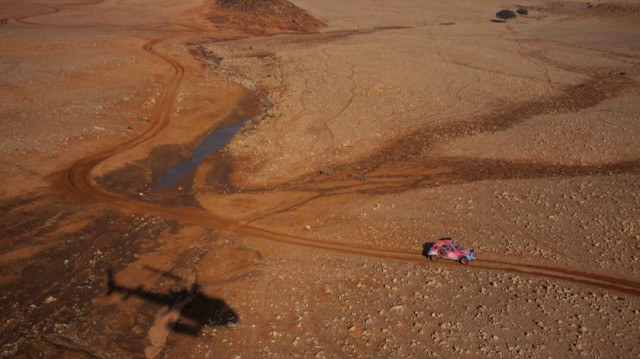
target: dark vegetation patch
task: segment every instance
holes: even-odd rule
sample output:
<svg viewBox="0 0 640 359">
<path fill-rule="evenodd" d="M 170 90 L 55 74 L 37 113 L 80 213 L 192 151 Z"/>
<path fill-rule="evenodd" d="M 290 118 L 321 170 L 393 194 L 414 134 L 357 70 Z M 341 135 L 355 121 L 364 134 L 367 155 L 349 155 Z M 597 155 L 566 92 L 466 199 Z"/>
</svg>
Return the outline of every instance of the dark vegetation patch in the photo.
<svg viewBox="0 0 640 359">
<path fill-rule="evenodd" d="M 300 8 L 285 0 L 218 0 L 217 5 L 210 13 L 208 17 L 214 24 L 224 24 L 226 28 L 231 27 L 249 33 L 265 35 L 280 32 L 311 32 L 325 26 L 322 22 L 316 19 Z"/>
<path fill-rule="evenodd" d="M 51 246 L 28 257 L 16 259 L 4 263 L 0 268 L 0 277 L 5 278 L 0 295 L 0 317 L 5 318 L 0 324 L 0 357 L 12 357 L 47 352 L 54 357 L 60 357 L 64 353 L 79 353 L 93 357 L 109 357 L 114 355 L 122 357 L 140 356 L 146 344 L 146 333 L 141 331 L 137 334 L 129 324 L 126 331 L 115 331 L 108 320 L 118 315 L 111 307 L 95 309 L 92 299 L 106 295 L 106 272 L 108 268 L 123 268 L 135 259 L 139 254 L 151 251 L 159 245 L 158 238 L 161 232 L 176 232 L 181 225 L 177 221 L 167 220 L 155 217 L 126 215 L 106 209 L 98 205 L 81 207 L 58 198 L 38 196 L 18 198 L 1 205 L 5 208 L 11 205 L 10 216 L 0 224 L 3 230 L 12 232 L 12 237 L 1 237 L 0 242 L 6 249 L 6 244 L 18 239 L 20 248 L 45 244 Z M 142 310 L 129 322 L 136 326 L 150 325 L 154 319 L 154 312 Z M 75 232 L 53 231 L 81 219 L 89 220 L 88 224 Z M 46 238 L 33 233 L 47 234 Z"/>
<path fill-rule="evenodd" d="M 274 57 L 277 55 L 273 52 L 269 51 L 255 51 L 253 52 L 247 53 L 245 56 L 249 58 L 261 58 L 259 59 L 265 58 Z"/>
<path fill-rule="evenodd" d="M 42 195 L 36 195 L 32 197 L 27 196 L 9 199 L 0 204 L 0 211 L 3 215 L 0 218 L 0 253 L 4 251 L 16 249 L 29 242 L 57 229 L 63 219 L 70 217 L 75 212 L 75 207 L 66 203 L 54 201 Z"/>
<path fill-rule="evenodd" d="M 590 15 L 606 17 L 640 17 L 640 4 L 618 3 L 602 3 L 595 5 L 587 4 L 586 14 Z"/>
<path fill-rule="evenodd" d="M 217 55 L 211 50 L 206 47 L 207 43 L 200 42 L 196 43 L 191 43 L 186 46 L 190 54 L 195 58 L 200 61 L 203 67 L 216 67 L 222 62 L 223 58 Z"/>
<path fill-rule="evenodd" d="M 544 4 L 544 6 L 524 6 L 520 8 L 531 10 L 535 10 L 548 13 L 562 15 L 578 15 L 604 17 L 615 18 L 629 18 L 640 17 L 640 4 L 617 2 L 594 4 L 590 2 L 553 1 Z"/>
<path fill-rule="evenodd" d="M 504 10 L 500 10 L 500 11 L 496 13 L 496 17 L 505 21 L 506 21 L 509 19 L 515 18 L 517 17 L 516 13 L 511 10 L 505 9 Z"/>
</svg>

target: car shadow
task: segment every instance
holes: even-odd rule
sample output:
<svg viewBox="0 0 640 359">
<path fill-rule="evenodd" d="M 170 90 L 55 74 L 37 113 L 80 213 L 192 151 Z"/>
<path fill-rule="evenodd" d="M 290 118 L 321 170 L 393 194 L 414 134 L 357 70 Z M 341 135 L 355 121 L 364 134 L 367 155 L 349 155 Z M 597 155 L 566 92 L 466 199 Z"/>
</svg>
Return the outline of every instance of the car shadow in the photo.
<svg viewBox="0 0 640 359">
<path fill-rule="evenodd" d="M 422 255 L 428 258 L 428 253 L 431 249 L 436 243 L 434 242 L 425 242 L 423 245 Z M 453 238 L 449 237 L 441 237 L 437 239 L 440 241 L 446 240 L 450 240 Z"/>
<path fill-rule="evenodd" d="M 422 255 L 428 258 L 428 253 L 431 248 L 432 248 L 434 244 L 435 246 L 435 242 L 425 242 L 423 245 Z"/>
</svg>

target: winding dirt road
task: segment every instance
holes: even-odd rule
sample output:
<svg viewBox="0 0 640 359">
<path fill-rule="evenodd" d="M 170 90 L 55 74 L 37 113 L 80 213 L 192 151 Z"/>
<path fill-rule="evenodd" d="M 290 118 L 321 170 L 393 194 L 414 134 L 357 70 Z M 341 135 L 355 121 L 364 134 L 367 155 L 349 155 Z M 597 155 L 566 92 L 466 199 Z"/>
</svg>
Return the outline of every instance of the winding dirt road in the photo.
<svg viewBox="0 0 640 359">
<path fill-rule="evenodd" d="M 426 265 L 424 256 L 414 251 L 362 246 L 351 244 L 322 241 L 275 232 L 244 224 L 231 222 L 215 216 L 200 209 L 165 206 L 135 200 L 112 193 L 96 184 L 91 171 L 103 161 L 117 154 L 128 150 L 153 137 L 168 125 L 176 98 L 176 94 L 186 70 L 177 60 L 154 50 L 154 46 L 162 40 L 156 39 L 147 43 L 142 49 L 164 61 L 172 67 L 171 79 L 165 88 L 153 114 L 153 125 L 141 135 L 113 148 L 99 152 L 76 162 L 69 168 L 56 176 L 55 187 L 82 201 L 103 203 L 128 213 L 145 214 L 174 219 L 217 230 L 228 231 L 280 243 L 336 252 L 344 254 L 393 260 L 410 261 Z M 586 272 L 574 269 L 504 261 L 498 258 L 483 258 L 481 253 L 480 258 L 471 264 L 472 268 L 509 272 L 562 280 L 618 291 L 640 297 L 640 282 L 633 281 L 592 272 Z M 574 175 L 583 175 L 615 171 L 638 170 L 640 160 L 630 162 L 592 167 L 540 168 L 534 165 L 522 171 L 515 171 L 511 178 L 521 178 L 527 171 L 532 177 L 545 176 L 547 172 Z M 621 86 L 611 86 L 606 79 L 593 81 L 597 86 L 586 85 L 578 88 L 579 95 L 568 93 L 551 102 L 555 103 L 566 101 L 577 106 L 592 106 L 594 99 L 613 95 L 607 88 L 620 90 Z M 513 125 L 530 114 L 516 107 L 517 118 L 501 117 L 499 122 L 487 120 L 479 123 L 467 123 L 456 125 L 456 129 L 427 130 L 413 136 L 429 141 L 430 133 L 451 133 L 483 128 L 493 132 Z M 378 193 L 391 190 L 406 190 L 406 186 L 417 189 L 425 179 L 417 180 L 398 175 L 402 179 L 391 185 L 385 180 L 380 188 L 369 183 L 363 191 Z M 399 152 L 408 138 L 369 161 L 362 163 L 376 168 L 384 164 L 385 152 Z M 342 194 L 361 191 L 357 186 L 338 186 L 325 191 L 325 195 L 330 195 L 332 191 Z M 444 182 L 456 183 L 468 177 L 465 172 L 460 179 L 446 173 Z M 511 169 L 507 169 L 490 175 L 501 179 Z M 589 92 L 591 87 L 598 88 L 594 96 L 584 96 L 586 87 Z M 536 112 L 547 111 L 533 104 L 521 108 L 534 108 Z M 584 105 L 575 104 L 574 98 L 582 98 Z M 444 160 L 436 165 L 451 166 L 450 162 Z M 469 162 L 458 164 L 458 168 L 468 168 Z M 409 158 L 418 154 L 403 154 Z M 401 158 L 392 162 L 404 162 Z M 485 168 L 495 168 L 498 166 L 485 166 Z M 441 178 L 437 183 L 443 183 Z"/>
</svg>

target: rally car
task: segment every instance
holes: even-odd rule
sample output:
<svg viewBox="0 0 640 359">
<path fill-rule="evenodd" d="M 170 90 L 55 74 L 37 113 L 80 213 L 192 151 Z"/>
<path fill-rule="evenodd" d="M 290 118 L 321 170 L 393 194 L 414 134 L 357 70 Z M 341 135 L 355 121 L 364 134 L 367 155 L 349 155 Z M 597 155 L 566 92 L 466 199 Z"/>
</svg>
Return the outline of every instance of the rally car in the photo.
<svg viewBox="0 0 640 359">
<path fill-rule="evenodd" d="M 466 264 L 476 258 L 474 250 L 460 246 L 457 241 L 455 241 L 450 238 L 442 238 L 432 245 L 428 251 L 427 255 L 433 262 L 440 258 L 459 261 L 462 264 Z"/>
</svg>

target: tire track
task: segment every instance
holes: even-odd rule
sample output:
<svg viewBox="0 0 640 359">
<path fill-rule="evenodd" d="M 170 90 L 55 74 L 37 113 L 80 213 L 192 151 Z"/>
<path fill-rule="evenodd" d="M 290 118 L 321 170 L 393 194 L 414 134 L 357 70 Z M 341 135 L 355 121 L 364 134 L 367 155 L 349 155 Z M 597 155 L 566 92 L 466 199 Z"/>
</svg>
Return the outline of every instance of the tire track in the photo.
<svg viewBox="0 0 640 359">
<path fill-rule="evenodd" d="M 30 4 L 39 6 L 43 6 L 50 9 L 50 11 L 33 15 L 23 16 L 14 18 L 15 21 L 23 24 L 35 26 L 39 25 L 43 25 L 42 24 L 26 21 L 25 19 L 44 16 L 51 15 L 59 12 L 65 9 L 52 6 L 38 3 L 28 2 Z"/>
<path fill-rule="evenodd" d="M 169 124 L 177 93 L 184 76 L 185 69 L 177 60 L 153 49 L 162 39 L 154 39 L 144 45 L 143 50 L 172 66 L 173 73 L 152 115 L 152 126 L 139 136 L 129 140 L 120 145 L 94 154 L 75 162 L 67 169 L 56 174 L 52 180 L 53 186 L 83 202 L 100 202 L 129 213 L 140 213 L 174 219 L 216 230 L 231 232 L 274 242 L 278 244 L 298 246 L 348 255 L 416 263 L 422 265 L 432 265 L 417 251 L 359 245 L 346 243 L 316 240 L 277 232 L 249 225 L 231 222 L 215 216 L 201 209 L 169 206 L 133 200 L 124 196 L 112 193 L 97 185 L 90 172 L 100 163 L 113 156 L 136 146 L 152 138 Z M 440 263 L 439 265 L 457 266 L 457 268 L 473 268 L 523 274 L 557 280 L 561 280 L 620 292 L 640 297 L 640 282 L 619 278 L 598 273 L 582 271 L 576 269 L 532 264 L 516 263 L 493 258 L 475 260 L 469 267 L 463 267 L 455 263 Z"/>
<path fill-rule="evenodd" d="M 185 72 L 184 68 L 180 63 L 168 56 L 154 50 L 154 46 L 159 43 L 160 39 L 150 41 L 143 46 L 143 50 L 157 57 L 171 65 L 173 73 L 168 85 L 164 89 L 159 102 L 152 112 L 152 125 L 139 136 L 131 139 L 117 146 L 94 154 L 79 160 L 72 164 L 68 170 L 63 171 L 65 175 L 60 184 L 60 174 L 54 175 L 54 182 L 68 193 L 83 201 L 92 200 L 117 199 L 122 200 L 122 198 L 113 194 L 98 186 L 91 176 L 91 172 L 98 164 L 115 155 L 130 149 L 152 138 L 168 125 L 175 101 L 177 92 Z"/>
<path fill-rule="evenodd" d="M 282 244 L 332 252 L 344 255 L 415 263 L 421 265 L 433 265 L 418 251 L 358 245 L 347 243 L 314 240 L 305 237 L 285 234 L 253 226 L 234 223 L 222 219 L 200 209 L 164 206 L 151 203 L 133 201 L 125 197 L 111 194 L 102 190 L 98 190 L 93 193 L 94 200 L 99 201 L 128 212 L 141 213 L 168 218 L 199 225 L 206 228 L 225 231 Z M 582 271 L 575 269 L 535 264 L 517 263 L 490 258 L 484 259 L 480 258 L 473 262 L 467 267 L 463 267 L 455 262 L 442 262 L 437 264 L 459 269 L 468 268 L 473 268 L 521 274 L 576 283 L 620 292 L 640 297 L 640 282 L 593 272 Z"/>
<path fill-rule="evenodd" d="M 570 281 L 626 293 L 636 296 L 640 296 L 640 282 L 607 275 L 568 268 L 535 264 L 517 263 L 495 259 L 496 258 L 487 257 L 489 258 L 477 260 L 483 268 L 489 269 L 504 270 L 525 274 L 529 274 Z M 486 266 L 484 263 L 490 263 Z"/>
</svg>

